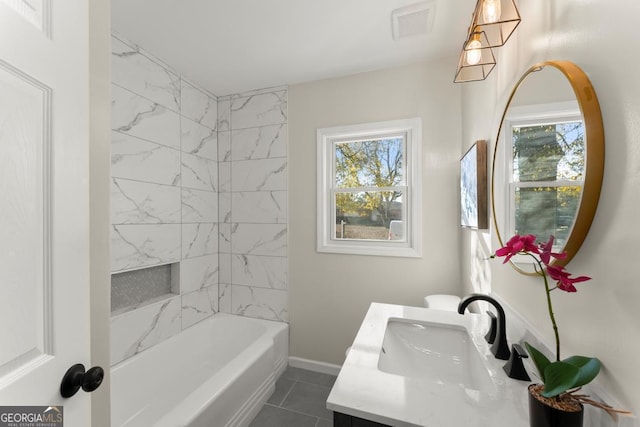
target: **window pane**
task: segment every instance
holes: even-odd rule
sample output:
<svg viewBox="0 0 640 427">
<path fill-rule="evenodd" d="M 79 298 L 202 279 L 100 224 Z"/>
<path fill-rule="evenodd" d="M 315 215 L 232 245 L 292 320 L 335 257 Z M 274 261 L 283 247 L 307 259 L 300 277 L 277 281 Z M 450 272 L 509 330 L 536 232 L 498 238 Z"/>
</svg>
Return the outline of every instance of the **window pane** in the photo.
<svg viewBox="0 0 640 427">
<path fill-rule="evenodd" d="M 335 193 L 336 219 L 335 239 L 380 240 L 396 240 L 405 241 L 405 230 L 404 211 L 402 203 L 403 195 L 399 190 L 395 192 L 359 192 Z"/>
<path fill-rule="evenodd" d="M 340 188 L 379 187 L 390 187 L 405 184 L 404 169 L 404 137 L 393 137 L 380 139 L 345 142 L 339 142 L 335 144 L 335 187 Z"/>
<path fill-rule="evenodd" d="M 578 186 L 565 186 L 561 187 L 545 187 L 517 188 L 515 194 L 515 233 L 522 234 L 535 234 L 540 241 L 546 241 L 550 235 L 555 235 L 554 249 L 563 248 L 576 215 L 580 200 L 582 187 Z"/>
<path fill-rule="evenodd" d="M 583 180 L 584 162 L 585 157 L 584 128 L 582 121 L 530 126 L 513 126 L 513 182 L 519 182 L 530 181 Z"/>
</svg>

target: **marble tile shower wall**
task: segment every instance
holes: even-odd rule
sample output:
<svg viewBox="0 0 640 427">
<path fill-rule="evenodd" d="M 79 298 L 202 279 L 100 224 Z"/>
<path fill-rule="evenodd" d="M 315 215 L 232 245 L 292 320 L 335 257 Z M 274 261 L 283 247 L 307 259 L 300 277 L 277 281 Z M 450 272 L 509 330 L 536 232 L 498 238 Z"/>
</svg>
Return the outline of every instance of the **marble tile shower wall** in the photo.
<svg viewBox="0 0 640 427">
<path fill-rule="evenodd" d="M 220 238 L 219 243 L 220 274 L 219 278 L 220 294 L 220 310 L 224 312 L 279 321 L 288 321 L 288 273 L 287 234 L 288 230 L 287 167 L 288 140 L 287 125 L 287 88 L 274 88 L 218 98 L 219 196 Z"/>
<path fill-rule="evenodd" d="M 192 84 L 166 65 L 138 47 L 114 35 L 112 39 L 112 188 L 111 192 L 112 220 L 112 273 L 129 271 L 156 265 L 179 263 L 179 289 L 112 316 L 112 363 L 117 363 L 173 335 L 218 311 L 218 187 L 217 98 Z"/>
</svg>

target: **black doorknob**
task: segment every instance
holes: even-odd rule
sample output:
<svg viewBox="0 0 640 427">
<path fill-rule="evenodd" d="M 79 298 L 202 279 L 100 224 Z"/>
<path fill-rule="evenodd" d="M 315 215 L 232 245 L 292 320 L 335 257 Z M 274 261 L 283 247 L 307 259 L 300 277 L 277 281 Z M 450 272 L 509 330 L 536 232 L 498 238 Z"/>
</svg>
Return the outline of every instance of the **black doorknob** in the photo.
<svg viewBox="0 0 640 427">
<path fill-rule="evenodd" d="M 60 393 L 62 397 L 67 398 L 76 394 L 81 387 L 86 392 L 91 392 L 97 389 L 102 383 L 104 376 L 104 370 L 98 366 L 90 368 L 87 372 L 82 364 L 76 364 L 69 368 L 63 377 L 60 388 Z"/>
</svg>

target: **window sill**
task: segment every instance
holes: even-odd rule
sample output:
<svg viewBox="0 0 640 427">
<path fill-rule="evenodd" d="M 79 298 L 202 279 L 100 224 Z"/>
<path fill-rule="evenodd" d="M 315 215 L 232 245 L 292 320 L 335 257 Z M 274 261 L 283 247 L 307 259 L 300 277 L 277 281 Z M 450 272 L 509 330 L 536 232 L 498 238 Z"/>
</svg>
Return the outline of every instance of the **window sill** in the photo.
<svg viewBox="0 0 640 427">
<path fill-rule="evenodd" d="M 317 253 L 327 253 L 353 255 L 374 256 L 395 257 L 418 258 L 422 258 L 422 251 L 421 247 L 408 247 L 403 244 L 384 243 L 384 247 L 380 242 L 371 243 L 354 241 L 350 242 L 330 243 L 332 242 L 320 243 L 317 247 Z"/>
</svg>

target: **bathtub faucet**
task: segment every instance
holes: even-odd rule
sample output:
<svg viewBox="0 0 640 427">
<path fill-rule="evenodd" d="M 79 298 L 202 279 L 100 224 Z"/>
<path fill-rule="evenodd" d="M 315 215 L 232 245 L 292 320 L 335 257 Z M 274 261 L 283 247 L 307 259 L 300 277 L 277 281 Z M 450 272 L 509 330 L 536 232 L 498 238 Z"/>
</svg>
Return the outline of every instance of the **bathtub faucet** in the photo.
<svg viewBox="0 0 640 427">
<path fill-rule="evenodd" d="M 492 352 L 497 359 L 508 360 L 510 356 L 510 351 L 507 343 L 506 334 L 506 319 L 504 310 L 498 302 L 493 298 L 485 294 L 473 293 L 462 299 L 458 306 L 458 314 L 464 314 L 465 310 L 469 304 L 477 300 L 481 300 L 489 302 L 496 308 L 498 315 L 495 338 L 491 347 Z"/>
</svg>

